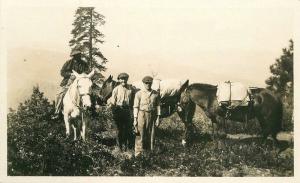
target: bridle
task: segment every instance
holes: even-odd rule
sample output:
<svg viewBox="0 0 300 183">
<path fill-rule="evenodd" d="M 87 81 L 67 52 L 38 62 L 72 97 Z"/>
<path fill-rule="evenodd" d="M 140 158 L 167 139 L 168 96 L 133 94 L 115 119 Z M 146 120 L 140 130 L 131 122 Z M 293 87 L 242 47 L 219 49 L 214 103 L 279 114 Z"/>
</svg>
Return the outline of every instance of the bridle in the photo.
<svg viewBox="0 0 300 183">
<path fill-rule="evenodd" d="M 70 91 L 71 91 L 70 89 L 68 90 L 70 98 L 74 106 L 75 106 L 81 110 L 83 110 L 82 101 L 82 97 L 85 96 L 90 96 L 90 93 L 88 92 L 84 93 L 80 93 L 79 91 L 79 87 L 78 82 L 79 84 L 79 79 L 85 78 L 89 78 L 87 77 L 82 77 L 76 80 L 76 89 L 79 95 L 79 105 L 71 98 Z"/>
</svg>

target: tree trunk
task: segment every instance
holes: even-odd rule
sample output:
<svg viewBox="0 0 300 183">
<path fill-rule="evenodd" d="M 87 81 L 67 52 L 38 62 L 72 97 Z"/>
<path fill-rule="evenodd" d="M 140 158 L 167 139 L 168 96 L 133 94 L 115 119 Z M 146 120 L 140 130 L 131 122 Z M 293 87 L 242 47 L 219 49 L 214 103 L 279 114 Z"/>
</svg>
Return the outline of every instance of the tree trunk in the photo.
<svg viewBox="0 0 300 183">
<path fill-rule="evenodd" d="M 90 12 L 90 26 L 89 35 L 90 33 L 89 37 L 89 41 L 90 45 L 89 50 L 89 64 L 90 70 L 91 70 L 93 66 L 92 59 L 93 58 L 92 55 L 92 50 L 93 46 L 92 41 L 92 24 L 93 18 L 92 20 L 93 16 L 93 10 L 91 7 Z"/>
</svg>

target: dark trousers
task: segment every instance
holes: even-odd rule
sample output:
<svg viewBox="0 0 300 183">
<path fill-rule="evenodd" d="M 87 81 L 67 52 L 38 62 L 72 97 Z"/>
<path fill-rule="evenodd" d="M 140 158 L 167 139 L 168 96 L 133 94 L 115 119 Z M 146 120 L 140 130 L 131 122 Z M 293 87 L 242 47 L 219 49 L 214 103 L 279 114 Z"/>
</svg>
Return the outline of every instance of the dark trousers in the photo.
<svg viewBox="0 0 300 183">
<path fill-rule="evenodd" d="M 134 141 L 133 126 L 132 110 L 128 107 L 115 106 L 112 110 L 114 125 L 117 130 L 117 144 L 121 150 L 124 148 L 125 148 L 125 150 L 128 148 L 132 149 L 134 145 Z"/>
</svg>

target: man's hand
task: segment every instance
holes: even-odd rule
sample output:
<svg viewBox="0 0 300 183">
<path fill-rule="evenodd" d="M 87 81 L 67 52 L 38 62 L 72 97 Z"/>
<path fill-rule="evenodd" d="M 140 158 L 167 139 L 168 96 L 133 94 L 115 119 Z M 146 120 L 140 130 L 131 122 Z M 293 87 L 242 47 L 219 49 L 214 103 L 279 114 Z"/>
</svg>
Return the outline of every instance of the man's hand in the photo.
<svg viewBox="0 0 300 183">
<path fill-rule="evenodd" d="M 134 122 L 133 125 L 134 129 L 134 133 L 137 135 L 139 135 L 138 126 L 137 128 L 138 125 L 137 118 L 134 118 Z"/>
<path fill-rule="evenodd" d="M 160 116 L 158 114 L 155 124 L 155 125 L 157 128 L 160 124 Z"/>
<path fill-rule="evenodd" d="M 72 72 L 70 75 L 70 79 L 73 80 L 77 79 L 76 78 L 76 77 Z"/>
<path fill-rule="evenodd" d="M 138 123 L 137 122 L 137 118 L 134 118 L 133 126 L 136 127 Z"/>
</svg>

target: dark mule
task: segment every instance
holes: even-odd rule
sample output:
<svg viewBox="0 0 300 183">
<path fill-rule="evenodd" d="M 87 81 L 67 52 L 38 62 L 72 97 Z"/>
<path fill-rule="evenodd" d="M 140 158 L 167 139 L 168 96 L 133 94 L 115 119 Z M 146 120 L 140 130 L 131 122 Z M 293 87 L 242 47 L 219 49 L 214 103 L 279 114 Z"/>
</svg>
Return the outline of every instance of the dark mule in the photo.
<svg viewBox="0 0 300 183">
<path fill-rule="evenodd" d="M 282 122 L 282 104 L 279 98 L 269 90 L 260 88 L 253 92 L 253 102 L 248 105 L 250 106 L 242 107 L 242 106 L 235 108 L 230 111 L 230 115 L 226 115 L 227 111 L 218 104 L 216 93 L 217 93 L 217 86 L 206 84 L 195 83 L 189 86 L 182 94 L 181 100 L 182 99 L 181 103 L 185 104 L 184 103 L 189 100 L 193 101 L 194 105 L 189 103 L 190 107 L 185 108 L 188 113 L 188 118 L 192 118 L 194 114 L 195 110 L 195 105 L 199 106 L 203 109 L 205 113 L 211 120 L 213 124 L 213 131 L 214 129 L 214 124 L 217 124 L 217 117 L 226 118 L 235 121 L 247 121 L 254 118 L 257 118 L 260 124 L 262 132 L 263 138 L 266 139 L 268 135 L 272 135 L 273 139 L 277 142 L 276 135 L 280 131 Z"/>
<path fill-rule="evenodd" d="M 186 107 L 190 107 L 188 103 L 193 104 L 191 105 L 195 104 L 190 100 L 185 102 L 186 103 L 180 103 L 181 95 L 188 86 L 189 79 L 182 86 L 179 91 L 177 95 L 166 97 L 161 99 L 161 118 L 165 118 L 170 116 L 174 113 L 177 112 L 184 123 L 185 125 L 185 136 L 187 135 L 189 130 L 192 123 L 191 121 L 192 119 L 189 114 L 190 113 L 185 110 Z M 109 76 L 104 82 L 101 89 L 99 93 L 98 102 L 99 104 L 104 105 L 106 104 L 108 99 L 110 98 L 112 94 L 112 90 L 118 85 L 118 82 L 113 80 L 112 76 Z M 133 98 L 138 89 L 133 86 L 132 87 L 134 92 L 133 93 Z"/>
<path fill-rule="evenodd" d="M 114 81 L 112 76 L 110 75 L 103 83 L 101 88 L 100 89 L 98 93 L 97 103 L 100 105 L 104 105 L 106 104 L 108 99 L 110 98 L 112 94 L 112 90 L 119 84 L 117 81 Z"/>
</svg>

